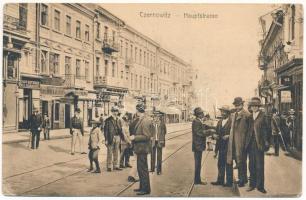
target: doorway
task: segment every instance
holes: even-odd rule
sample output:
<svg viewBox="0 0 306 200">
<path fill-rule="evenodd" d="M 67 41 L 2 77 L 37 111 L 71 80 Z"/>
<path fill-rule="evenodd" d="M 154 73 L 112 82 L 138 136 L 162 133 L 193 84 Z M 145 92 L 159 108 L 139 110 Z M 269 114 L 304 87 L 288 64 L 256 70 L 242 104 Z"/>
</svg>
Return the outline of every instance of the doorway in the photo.
<svg viewBox="0 0 306 200">
<path fill-rule="evenodd" d="M 69 104 L 65 104 L 65 128 L 70 128 L 70 121 L 71 117 L 70 114 L 71 106 Z"/>
</svg>

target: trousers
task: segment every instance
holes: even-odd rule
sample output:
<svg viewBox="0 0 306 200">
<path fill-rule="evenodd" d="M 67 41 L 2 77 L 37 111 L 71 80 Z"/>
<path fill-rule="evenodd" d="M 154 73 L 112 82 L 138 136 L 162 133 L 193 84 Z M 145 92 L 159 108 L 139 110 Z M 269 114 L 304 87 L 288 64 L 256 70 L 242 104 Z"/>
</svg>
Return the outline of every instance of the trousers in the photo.
<svg viewBox="0 0 306 200">
<path fill-rule="evenodd" d="M 119 158 L 118 160 L 119 154 L 120 138 L 120 136 L 114 136 L 112 144 L 108 144 L 107 147 L 107 168 L 118 168 L 119 166 Z"/>
<path fill-rule="evenodd" d="M 40 135 L 40 131 L 32 131 L 32 135 L 31 146 L 32 149 L 37 149 L 39 147 Z"/>
<path fill-rule="evenodd" d="M 162 170 L 162 147 L 158 146 L 157 141 L 156 141 L 154 146 L 152 147 L 151 160 L 151 171 L 155 171 L 155 166 L 157 170 L 157 172 L 161 172 Z M 156 162 L 157 160 L 157 164 Z"/>
<path fill-rule="evenodd" d="M 140 153 L 142 154 L 137 154 L 137 168 L 140 184 L 140 185 L 139 189 L 144 192 L 151 192 L 150 183 L 148 167 L 147 154 L 145 153 Z"/>
<path fill-rule="evenodd" d="M 249 161 L 250 181 L 250 187 L 255 187 L 259 189 L 264 189 L 264 151 L 259 150 L 257 146 L 256 140 L 254 136 L 252 136 L 250 143 L 247 149 L 247 150 L 249 154 Z"/>
<path fill-rule="evenodd" d="M 90 165 L 90 169 L 93 169 L 93 161 L 95 164 L 97 172 L 98 171 L 100 171 L 99 163 L 98 158 L 99 149 L 90 149 L 89 151 L 88 158 L 89 156 Z"/>
<path fill-rule="evenodd" d="M 233 168 L 232 164 L 227 164 L 227 141 L 222 141 L 220 144 L 220 146 L 218 158 L 218 165 L 217 163 L 218 169 L 218 175 L 217 182 L 225 183 L 224 182 L 225 176 L 226 174 L 226 183 L 231 184 L 232 184 L 233 180 Z"/>
<path fill-rule="evenodd" d="M 75 153 L 75 151 L 76 141 L 78 138 L 80 147 L 80 152 L 83 152 L 83 146 L 84 142 L 83 139 L 83 135 L 82 135 L 80 130 L 78 129 L 74 129 L 72 133 L 71 148 L 71 153 Z"/>
<path fill-rule="evenodd" d="M 202 155 L 202 151 L 195 151 L 194 153 L 195 169 L 194 179 L 194 183 L 200 183 L 201 181 L 201 169 Z"/>
</svg>

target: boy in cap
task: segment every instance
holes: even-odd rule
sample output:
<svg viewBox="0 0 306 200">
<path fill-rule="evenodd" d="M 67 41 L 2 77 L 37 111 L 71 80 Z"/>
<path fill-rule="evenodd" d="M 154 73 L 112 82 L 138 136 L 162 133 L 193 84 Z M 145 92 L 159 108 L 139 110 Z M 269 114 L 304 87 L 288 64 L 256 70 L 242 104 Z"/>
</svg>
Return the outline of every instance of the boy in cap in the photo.
<svg viewBox="0 0 306 200">
<path fill-rule="evenodd" d="M 99 165 L 98 156 L 99 151 L 100 135 L 100 127 L 99 129 L 100 123 L 96 121 L 92 121 L 92 125 L 93 127 L 90 132 L 89 137 L 88 145 L 89 153 L 88 155 L 90 163 L 90 167 L 88 171 L 89 172 L 97 173 L 101 173 Z M 93 169 L 93 162 L 95 163 L 96 169 L 94 172 Z"/>
</svg>

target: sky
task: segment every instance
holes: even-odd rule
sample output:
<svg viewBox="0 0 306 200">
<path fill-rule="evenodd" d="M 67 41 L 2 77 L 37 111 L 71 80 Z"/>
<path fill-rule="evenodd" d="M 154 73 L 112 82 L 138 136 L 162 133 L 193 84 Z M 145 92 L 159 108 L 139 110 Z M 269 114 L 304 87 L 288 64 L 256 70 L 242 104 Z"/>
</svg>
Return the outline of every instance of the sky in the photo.
<svg viewBox="0 0 306 200">
<path fill-rule="evenodd" d="M 163 47 L 186 61 L 191 62 L 193 66 L 199 70 L 198 76 L 198 80 L 195 87 L 199 98 L 199 105 L 206 110 L 212 110 L 214 104 L 217 107 L 225 104 L 231 105 L 235 96 L 240 96 L 246 99 L 255 95 L 255 89 L 262 74 L 258 67 L 257 59 L 259 51 L 259 41 L 261 38 L 261 26 L 259 22 L 259 17 L 276 8 L 278 5 L 268 4 L 102 4 L 100 5 L 120 18 L 140 32 L 156 41 Z M 193 14 L 200 13 L 211 14 L 217 16 L 216 18 L 204 19 L 196 19 L 184 18 L 184 13 Z M 141 17 L 140 12 L 145 13 L 166 13 L 170 14 L 170 18 L 151 17 Z M 271 18 L 271 15 L 267 14 L 264 19 Z"/>
</svg>

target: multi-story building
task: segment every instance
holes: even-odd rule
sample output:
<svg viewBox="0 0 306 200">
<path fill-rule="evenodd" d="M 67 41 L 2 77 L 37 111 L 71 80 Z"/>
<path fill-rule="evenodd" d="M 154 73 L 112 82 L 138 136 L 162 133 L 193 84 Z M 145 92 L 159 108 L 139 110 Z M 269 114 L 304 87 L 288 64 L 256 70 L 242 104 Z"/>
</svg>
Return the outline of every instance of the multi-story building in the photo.
<svg viewBox="0 0 306 200">
<path fill-rule="evenodd" d="M 303 63 L 303 10 L 302 5 L 289 5 L 287 4 L 272 13 L 273 20 L 267 33 L 264 29 L 263 38 L 260 42 L 261 46 L 259 61 L 259 67 L 263 72 L 262 79 L 259 84 L 259 95 L 263 98 L 267 112 L 269 113 L 272 107 L 278 108 L 281 113 L 286 112 L 290 109 L 294 109 L 296 120 L 294 132 L 294 146 L 301 150 L 302 144 L 302 83 L 303 71 L 302 73 Z"/>
<path fill-rule="evenodd" d="M 108 116 L 111 106 L 116 105 L 132 113 L 135 109 L 135 104 L 140 100 L 146 103 L 148 110 L 153 110 L 161 106 L 173 109 L 166 109 L 165 112 L 170 115 L 177 115 L 175 121 L 187 119 L 190 101 L 189 96 L 192 89 L 192 81 L 190 81 L 191 66 L 179 58 L 163 48 L 156 42 L 139 32 L 111 13 L 96 4 L 55 4 L 49 3 L 21 4 L 8 4 L 4 5 L 3 56 L 3 111 L 4 131 L 14 131 L 27 128 L 29 118 L 34 107 L 39 108 L 42 114 L 48 114 L 51 120 L 52 128 L 67 128 L 70 124 L 70 119 L 76 106 L 81 109 L 85 125 L 89 125 L 92 118 L 98 117 L 102 113 Z"/>
</svg>

